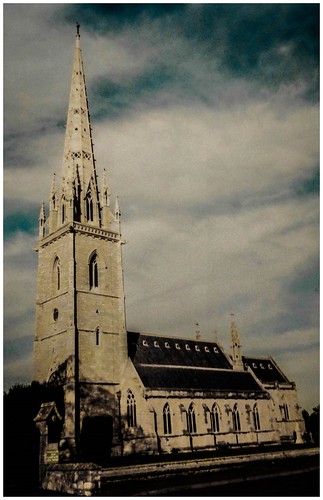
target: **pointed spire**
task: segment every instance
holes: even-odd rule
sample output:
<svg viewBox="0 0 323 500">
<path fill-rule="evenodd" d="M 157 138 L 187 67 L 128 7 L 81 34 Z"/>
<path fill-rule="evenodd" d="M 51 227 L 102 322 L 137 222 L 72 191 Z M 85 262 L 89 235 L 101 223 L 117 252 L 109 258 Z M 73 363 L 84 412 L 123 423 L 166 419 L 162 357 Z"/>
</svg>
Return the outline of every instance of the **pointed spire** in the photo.
<svg viewBox="0 0 323 500">
<path fill-rule="evenodd" d="M 119 197 L 117 194 L 115 201 L 115 218 L 116 222 L 120 222 L 120 218 L 121 214 L 119 204 Z"/>
<path fill-rule="evenodd" d="M 115 221 L 117 225 L 117 229 L 119 234 L 121 234 L 121 214 L 119 204 L 119 198 L 117 194 L 115 202 Z"/>
<path fill-rule="evenodd" d="M 49 198 L 49 208 L 50 212 L 57 209 L 57 194 L 56 179 L 56 175 L 54 172 L 53 176 L 52 185 Z"/>
<path fill-rule="evenodd" d="M 231 336 L 232 350 L 232 354 L 233 368 L 236 370 L 243 370 L 243 365 L 241 347 L 239 335 L 235 320 L 234 314 L 231 314 Z"/>
<path fill-rule="evenodd" d="M 197 321 L 195 325 L 196 326 L 196 330 L 195 332 L 196 336 L 196 340 L 200 340 L 201 338 L 201 334 L 199 326 L 199 324 Z"/>
<path fill-rule="evenodd" d="M 102 192 L 101 200 L 102 206 L 103 207 L 105 206 L 110 207 L 110 195 L 107 178 L 106 169 L 104 169 L 103 173 Z"/>
<path fill-rule="evenodd" d="M 51 194 L 55 194 L 56 192 L 56 175 L 54 172 L 53 177 L 52 186 L 51 190 Z"/>
<path fill-rule="evenodd" d="M 67 118 L 63 159 L 62 172 L 61 176 L 62 180 L 61 191 L 65 191 L 67 196 L 72 198 L 73 194 L 73 189 L 78 182 L 83 194 L 83 205 L 80 209 L 81 222 L 87 222 L 85 196 L 88 190 L 89 185 L 91 185 L 91 194 L 94 203 L 98 203 L 98 190 L 94 156 L 89 112 L 81 49 L 80 44 L 79 24 L 77 22 L 76 29 L 77 29 L 74 53 L 72 75 Z M 94 220 L 93 223 L 99 226 L 100 220 Z"/>
<path fill-rule="evenodd" d="M 42 201 L 40 210 L 39 219 L 37 220 L 42 221 L 40 220 L 45 221 L 46 221 L 45 208 L 45 206 L 44 201 Z"/>
<path fill-rule="evenodd" d="M 39 239 L 40 239 L 44 238 L 45 234 L 45 226 L 46 220 L 45 207 L 44 200 L 41 205 L 38 222 L 39 220 Z"/>
</svg>

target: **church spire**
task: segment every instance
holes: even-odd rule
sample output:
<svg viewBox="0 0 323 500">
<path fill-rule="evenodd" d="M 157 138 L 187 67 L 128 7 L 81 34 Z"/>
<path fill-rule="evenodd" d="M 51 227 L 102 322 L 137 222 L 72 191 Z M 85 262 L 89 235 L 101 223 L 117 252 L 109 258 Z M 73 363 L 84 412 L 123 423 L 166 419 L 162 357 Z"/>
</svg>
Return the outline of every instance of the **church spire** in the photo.
<svg viewBox="0 0 323 500">
<path fill-rule="evenodd" d="M 45 211 L 45 207 L 44 200 L 41 205 L 39 217 L 38 219 L 39 223 L 39 239 L 40 239 L 44 238 L 45 234 L 45 228 L 46 218 Z"/>
<path fill-rule="evenodd" d="M 100 227 L 100 216 L 99 197 L 95 164 L 88 103 L 85 80 L 83 68 L 82 53 L 80 46 L 80 27 L 78 23 L 76 26 L 77 30 L 75 43 L 72 74 L 68 109 L 65 138 L 63 161 L 61 175 L 61 198 L 65 197 L 71 201 L 74 207 L 69 213 L 69 218 L 83 222 L 89 222 Z"/>
<path fill-rule="evenodd" d="M 234 314 L 231 314 L 231 333 L 232 351 L 233 369 L 236 370 L 243 370 L 243 366 L 242 355 L 240 340 L 238 330 L 235 321 Z"/>
</svg>

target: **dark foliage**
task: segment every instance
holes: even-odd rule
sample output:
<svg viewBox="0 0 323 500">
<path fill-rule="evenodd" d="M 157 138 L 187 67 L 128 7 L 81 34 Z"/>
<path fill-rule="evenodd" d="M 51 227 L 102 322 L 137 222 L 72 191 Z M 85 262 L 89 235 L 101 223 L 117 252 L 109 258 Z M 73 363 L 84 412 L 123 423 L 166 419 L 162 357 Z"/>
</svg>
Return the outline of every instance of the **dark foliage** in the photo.
<svg viewBox="0 0 323 500">
<path fill-rule="evenodd" d="M 31 486 L 36 486 L 38 481 L 38 462 L 39 440 L 39 432 L 33 420 L 36 416 L 39 410 L 41 403 L 46 402 L 55 401 L 60 414 L 64 417 L 64 398 L 62 388 L 58 386 L 33 382 L 29 385 L 16 385 L 4 394 L 4 454 L 3 458 L 4 466 L 4 494 L 8 495 L 19 487 L 25 487 L 27 491 Z"/>
<path fill-rule="evenodd" d="M 305 423 L 305 427 L 306 431 L 304 437 L 307 442 L 314 442 L 315 445 L 319 445 L 320 437 L 320 409 L 319 405 L 315 407 L 310 415 L 306 410 L 303 410 L 302 415 Z"/>
</svg>

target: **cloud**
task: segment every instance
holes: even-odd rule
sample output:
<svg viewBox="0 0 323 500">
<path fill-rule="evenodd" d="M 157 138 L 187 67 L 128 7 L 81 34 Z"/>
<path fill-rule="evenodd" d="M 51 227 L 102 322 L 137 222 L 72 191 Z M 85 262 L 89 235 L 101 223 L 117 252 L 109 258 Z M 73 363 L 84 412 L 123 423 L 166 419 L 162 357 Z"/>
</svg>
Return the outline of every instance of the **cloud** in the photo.
<svg viewBox="0 0 323 500">
<path fill-rule="evenodd" d="M 35 236 L 19 232 L 7 240 L 4 245 L 4 309 L 5 313 L 4 326 L 4 333 L 5 339 L 11 340 L 32 335 L 34 331 L 34 317 L 36 290 L 36 265 L 37 259 L 35 253 L 32 249 L 36 242 Z"/>
<path fill-rule="evenodd" d="M 219 338 L 228 350 L 230 312 L 235 312 L 244 350 L 249 354 L 272 354 L 299 387 L 301 397 L 314 406 L 317 402 L 318 370 L 316 341 L 318 332 L 318 218 L 319 112 L 317 104 L 318 9 L 316 5 L 272 5 L 128 4 L 7 5 L 4 10 L 5 204 L 5 298 L 6 384 L 31 377 L 31 358 L 27 347 L 34 329 L 34 304 L 36 292 L 37 256 L 32 250 L 36 238 L 40 202 L 48 199 L 53 172 L 60 173 L 63 152 L 64 132 L 72 60 L 75 19 L 81 23 L 81 36 L 93 128 L 94 146 L 100 185 L 103 167 L 107 169 L 111 191 L 120 195 L 124 237 L 128 240 L 124 253 L 127 316 L 128 328 L 193 338 L 197 320 L 205 339 Z"/>
</svg>

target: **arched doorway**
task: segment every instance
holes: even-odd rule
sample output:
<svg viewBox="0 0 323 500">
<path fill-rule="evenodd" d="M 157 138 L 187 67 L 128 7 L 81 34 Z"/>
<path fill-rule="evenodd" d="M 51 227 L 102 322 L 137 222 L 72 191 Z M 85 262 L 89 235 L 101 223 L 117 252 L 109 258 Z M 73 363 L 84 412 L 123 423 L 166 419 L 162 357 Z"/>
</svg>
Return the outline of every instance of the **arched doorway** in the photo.
<svg viewBox="0 0 323 500">
<path fill-rule="evenodd" d="M 83 458 L 87 460 L 102 462 L 110 458 L 113 433 L 113 418 L 110 416 L 95 416 L 93 417 L 84 417 L 82 424 L 81 437 L 81 453 Z"/>
</svg>

